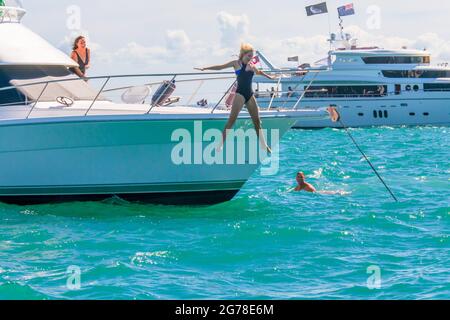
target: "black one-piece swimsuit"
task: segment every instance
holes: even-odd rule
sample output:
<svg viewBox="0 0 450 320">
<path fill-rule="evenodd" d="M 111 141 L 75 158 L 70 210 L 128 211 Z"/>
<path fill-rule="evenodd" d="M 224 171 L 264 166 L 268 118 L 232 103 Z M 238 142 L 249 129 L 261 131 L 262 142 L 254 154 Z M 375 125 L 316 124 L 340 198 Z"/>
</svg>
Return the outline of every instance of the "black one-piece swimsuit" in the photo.
<svg viewBox="0 0 450 320">
<path fill-rule="evenodd" d="M 241 69 L 236 71 L 237 79 L 238 86 L 236 92 L 237 93 L 241 94 L 244 98 L 246 103 L 253 97 L 254 93 L 252 88 L 253 78 L 255 74 L 253 70 L 249 71 L 247 71 L 247 66 L 246 64 L 242 64 L 242 68 Z"/>
</svg>

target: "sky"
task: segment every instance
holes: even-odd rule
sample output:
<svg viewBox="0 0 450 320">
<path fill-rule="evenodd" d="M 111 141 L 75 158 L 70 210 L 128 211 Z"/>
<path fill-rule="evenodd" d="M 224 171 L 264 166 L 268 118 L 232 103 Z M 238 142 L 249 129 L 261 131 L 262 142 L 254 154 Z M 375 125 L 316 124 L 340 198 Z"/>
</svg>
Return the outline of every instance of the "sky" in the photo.
<svg viewBox="0 0 450 320">
<path fill-rule="evenodd" d="M 275 1 L 271 0 L 174 0 L 168 1 L 140 0 L 114 1 L 102 0 L 22 0 L 23 7 L 28 11 L 22 23 L 39 34 L 51 43 L 68 53 L 74 37 L 79 34 L 88 35 L 88 44 L 92 51 L 92 67 L 89 75 L 100 75 L 125 73 L 190 72 L 194 66 L 202 66 L 227 62 L 238 52 L 240 43 L 250 42 L 278 66 L 291 66 L 286 57 L 298 55 L 301 61 L 310 63 L 324 58 L 329 48 L 326 41 L 330 29 L 334 32 L 338 31 L 337 7 L 352 1 L 327 0 L 330 14 L 306 17 L 305 6 L 322 1 L 284 0 Z M 450 10 L 450 1 L 432 0 L 425 1 L 387 0 L 354 0 L 356 15 L 344 18 L 345 31 L 358 39 L 361 45 L 374 45 L 386 48 L 396 49 L 404 47 L 430 50 L 433 54 L 435 63 L 450 61 L 450 30 L 448 22 Z"/>
</svg>

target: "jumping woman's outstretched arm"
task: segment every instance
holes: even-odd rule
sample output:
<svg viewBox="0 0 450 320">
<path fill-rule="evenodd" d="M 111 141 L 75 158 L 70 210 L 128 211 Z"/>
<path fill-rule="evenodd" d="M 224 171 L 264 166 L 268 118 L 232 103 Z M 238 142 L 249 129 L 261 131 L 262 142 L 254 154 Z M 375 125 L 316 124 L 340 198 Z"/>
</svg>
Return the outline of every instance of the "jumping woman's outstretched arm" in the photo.
<svg viewBox="0 0 450 320">
<path fill-rule="evenodd" d="M 213 71 L 218 71 L 230 68 L 235 68 L 236 70 L 236 65 L 238 65 L 238 61 L 234 60 L 222 65 L 216 65 L 208 67 L 200 68 L 194 68 L 195 70 L 204 71 L 210 70 Z"/>
<path fill-rule="evenodd" d="M 259 69 L 254 65 L 252 65 L 252 66 L 254 70 L 255 74 L 266 77 L 267 78 L 271 80 L 275 80 L 279 78 L 273 75 L 270 75 Z"/>
</svg>

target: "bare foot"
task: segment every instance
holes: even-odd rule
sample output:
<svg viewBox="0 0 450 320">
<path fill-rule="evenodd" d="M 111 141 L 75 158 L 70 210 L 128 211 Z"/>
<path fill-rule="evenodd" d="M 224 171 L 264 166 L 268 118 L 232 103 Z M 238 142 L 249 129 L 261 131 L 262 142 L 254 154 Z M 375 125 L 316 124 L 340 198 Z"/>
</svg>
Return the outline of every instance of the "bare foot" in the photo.
<svg viewBox="0 0 450 320">
<path fill-rule="evenodd" d="M 261 141 L 260 139 L 260 145 L 261 149 L 265 150 L 270 156 L 272 154 L 272 150 L 271 149 L 265 142 L 266 141 Z"/>
<path fill-rule="evenodd" d="M 262 149 L 266 151 L 268 155 L 271 155 L 272 153 L 272 151 L 270 147 L 266 145 L 264 146 L 263 144 Z"/>
</svg>

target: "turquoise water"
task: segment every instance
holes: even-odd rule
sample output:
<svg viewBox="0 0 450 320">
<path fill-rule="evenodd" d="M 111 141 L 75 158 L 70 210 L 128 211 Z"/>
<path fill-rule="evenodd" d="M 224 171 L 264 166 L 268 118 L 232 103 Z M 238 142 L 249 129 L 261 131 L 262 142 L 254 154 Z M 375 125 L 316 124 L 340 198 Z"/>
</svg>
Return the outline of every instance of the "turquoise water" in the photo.
<svg viewBox="0 0 450 320">
<path fill-rule="evenodd" d="M 99 203 L 80 203 L 23 207 L 0 205 L 0 298 L 19 299 L 271 299 L 425 299 L 450 298 L 450 128 L 422 128 L 377 128 L 352 131 L 401 201 L 396 205 L 341 130 L 291 131 L 282 142 L 280 173 L 273 177 L 263 177 L 256 173 L 239 195 L 231 202 L 211 207 L 169 207 L 121 203 L 118 199 Z M 346 191 L 346 195 L 325 196 L 289 192 L 297 170 L 303 170 L 318 189 Z M 81 269 L 80 290 L 67 289 L 67 267 L 75 265 Z M 369 289 L 367 269 L 372 266 L 380 270 L 380 289 Z"/>
</svg>

